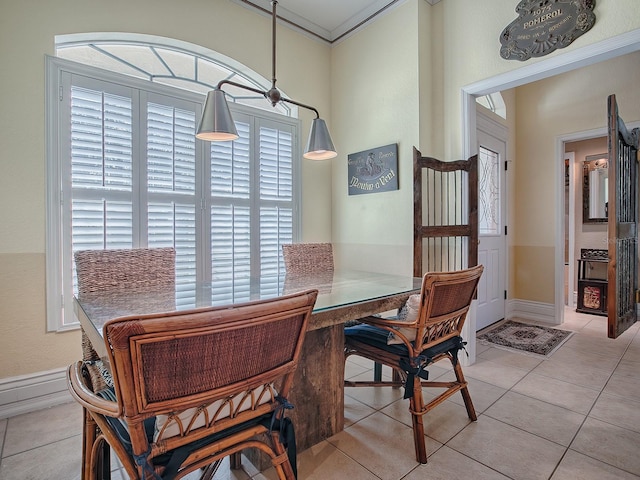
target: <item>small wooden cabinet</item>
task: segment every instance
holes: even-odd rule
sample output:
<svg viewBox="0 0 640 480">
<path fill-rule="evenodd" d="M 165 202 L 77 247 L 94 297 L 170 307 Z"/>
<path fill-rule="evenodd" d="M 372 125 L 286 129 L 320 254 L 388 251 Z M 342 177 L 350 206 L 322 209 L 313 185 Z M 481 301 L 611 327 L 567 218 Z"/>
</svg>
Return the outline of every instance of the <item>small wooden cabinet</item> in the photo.
<svg viewBox="0 0 640 480">
<path fill-rule="evenodd" d="M 608 251 L 604 249 L 581 249 L 581 256 L 578 262 L 578 281 L 577 312 L 601 315 L 607 315 L 607 288 L 608 284 L 607 277 Z"/>
</svg>

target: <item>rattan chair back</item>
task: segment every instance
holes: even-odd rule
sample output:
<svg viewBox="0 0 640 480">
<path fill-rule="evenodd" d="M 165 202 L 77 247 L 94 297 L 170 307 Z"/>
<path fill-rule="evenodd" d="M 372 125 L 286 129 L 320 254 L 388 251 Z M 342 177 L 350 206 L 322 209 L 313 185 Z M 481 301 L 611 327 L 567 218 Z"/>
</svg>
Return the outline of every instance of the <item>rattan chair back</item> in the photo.
<svg viewBox="0 0 640 480">
<path fill-rule="evenodd" d="M 321 273 L 332 273 L 334 270 L 334 263 L 332 245 L 331 243 L 299 243 L 295 244 L 286 244 L 282 245 L 283 258 L 287 274 L 302 275 Z"/>
<path fill-rule="evenodd" d="M 450 338 L 460 336 L 472 301 L 476 293 L 479 280 L 483 271 L 483 266 L 479 265 L 467 270 L 444 272 L 432 272 L 425 275 L 420 296 L 420 305 L 419 316 L 415 323 L 416 333 L 416 342 L 408 342 L 408 346 L 413 349 L 414 353 L 418 353 Z"/>
<path fill-rule="evenodd" d="M 167 311 L 175 302 L 175 248 L 156 248 L 96 250 L 83 250 L 75 252 L 74 257 L 76 267 L 78 298 L 82 299 L 95 295 L 106 295 L 121 294 L 126 296 L 128 290 L 135 288 L 139 290 L 146 289 L 160 293 L 166 293 Z M 94 391 L 104 390 L 108 385 L 104 377 L 106 370 L 83 329 L 82 338 L 83 359 L 87 364 L 87 370 L 90 375 Z"/>
<path fill-rule="evenodd" d="M 179 468 L 182 475 L 249 447 L 257 447 L 269 455 L 280 479 L 292 479 L 293 475 L 277 430 L 270 434 L 269 428 L 257 421 L 271 418 L 272 413 L 282 416 L 283 400 L 288 395 L 309 320 L 318 291 L 312 290 L 293 295 L 243 304 L 180 312 L 115 319 L 105 323 L 104 332 L 114 383 L 115 402 L 110 402 L 108 407 L 83 384 L 80 364 L 70 367 L 69 374 L 72 395 L 89 410 L 108 441 L 117 453 L 131 478 L 145 478 L 134 460 L 144 458 L 154 469 L 161 470 L 154 462 L 161 454 L 194 442 L 212 438 L 190 455 Z M 104 415 L 115 417 L 124 423 L 130 436 L 132 454 L 127 452 L 116 433 L 105 420 Z M 154 437 L 150 440 L 144 425 L 149 418 L 155 418 Z"/>
<path fill-rule="evenodd" d="M 133 288 L 138 289 L 144 288 L 153 289 L 172 288 L 175 284 L 175 248 L 166 248 L 95 250 L 84 250 L 75 252 L 74 256 L 76 269 L 79 297 L 96 292 L 105 293 L 125 291 Z"/>
</svg>

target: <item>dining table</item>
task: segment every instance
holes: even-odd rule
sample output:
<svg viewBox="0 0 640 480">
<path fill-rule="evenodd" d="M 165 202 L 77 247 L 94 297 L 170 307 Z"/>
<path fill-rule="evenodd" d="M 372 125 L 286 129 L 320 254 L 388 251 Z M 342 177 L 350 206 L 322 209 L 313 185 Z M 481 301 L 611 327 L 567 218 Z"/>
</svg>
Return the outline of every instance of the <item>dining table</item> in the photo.
<svg viewBox="0 0 640 480">
<path fill-rule="evenodd" d="M 275 297 L 315 288 L 319 293 L 312 313 L 289 398 L 294 407 L 288 414 L 295 425 L 297 448 L 302 451 L 341 431 L 344 425 L 344 323 L 370 315 L 393 311 L 401 307 L 410 295 L 420 291 L 422 279 L 411 276 L 353 270 L 336 270 L 317 274 L 289 275 L 276 274 L 257 277 L 241 276 L 204 282 L 182 281 L 178 275 L 175 284 L 169 291 L 156 291 L 145 289 L 128 289 L 126 293 L 110 294 L 98 292 L 74 299 L 75 311 L 81 325 L 97 354 L 107 361 L 107 349 L 103 336 L 103 326 L 108 320 L 135 315 L 197 309 L 223 305 L 234 305 L 251 301 Z"/>
</svg>

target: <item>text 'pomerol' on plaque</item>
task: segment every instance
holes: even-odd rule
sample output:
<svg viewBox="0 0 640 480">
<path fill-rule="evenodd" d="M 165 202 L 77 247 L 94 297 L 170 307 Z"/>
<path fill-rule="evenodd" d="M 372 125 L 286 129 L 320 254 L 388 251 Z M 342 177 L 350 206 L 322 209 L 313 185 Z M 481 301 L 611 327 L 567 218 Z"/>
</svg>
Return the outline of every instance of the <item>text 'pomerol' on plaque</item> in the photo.
<svg viewBox="0 0 640 480">
<path fill-rule="evenodd" d="M 384 146 L 348 155 L 348 174 L 349 184 L 348 189 L 349 195 L 354 195 L 387 191 L 398 189 L 398 153 L 397 143 Z"/>
<path fill-rule="evenodd" d="M 515 59 L 523 61 L 533 57 L 545 56 L 559 48 L 567 47 L 577 38 L 592 28 L 595 23 L 595 16 L 593 12 L 595 5 L 595 0 L 523 0 L 516 6 L 516 12 L 520 15 L 502 31 L 500 38 L 501 45 L 500 54 L 504 59 Z"/>
</svg>

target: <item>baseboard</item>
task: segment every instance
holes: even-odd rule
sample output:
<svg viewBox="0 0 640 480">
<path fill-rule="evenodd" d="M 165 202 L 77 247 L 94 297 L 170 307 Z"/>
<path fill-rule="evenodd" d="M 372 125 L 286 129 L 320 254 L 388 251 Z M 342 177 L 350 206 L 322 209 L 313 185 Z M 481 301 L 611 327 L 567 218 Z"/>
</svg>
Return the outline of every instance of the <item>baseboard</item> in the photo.
<svg viewBox="0 0 640 480">
<path fill-rule="evenodd" d="M 72 401 L 72 397 L 67 389 L 66 368 L 62 368 L 23 376 L 7 378 L 0 380 L 0 420 L 22 414 L 28 413 Z"/>
<path fill-rule="evenodd" d="M 557 321 L 555 317 L 555 304 L 536 302 L 525 300 L 512 299 L 512 300 L 507 301 L 506 310 L 506 318 L 511 319 L 516 318 L 525 320 L 529 320 L 552 325 L 556 325 Z"/>
</svg>

